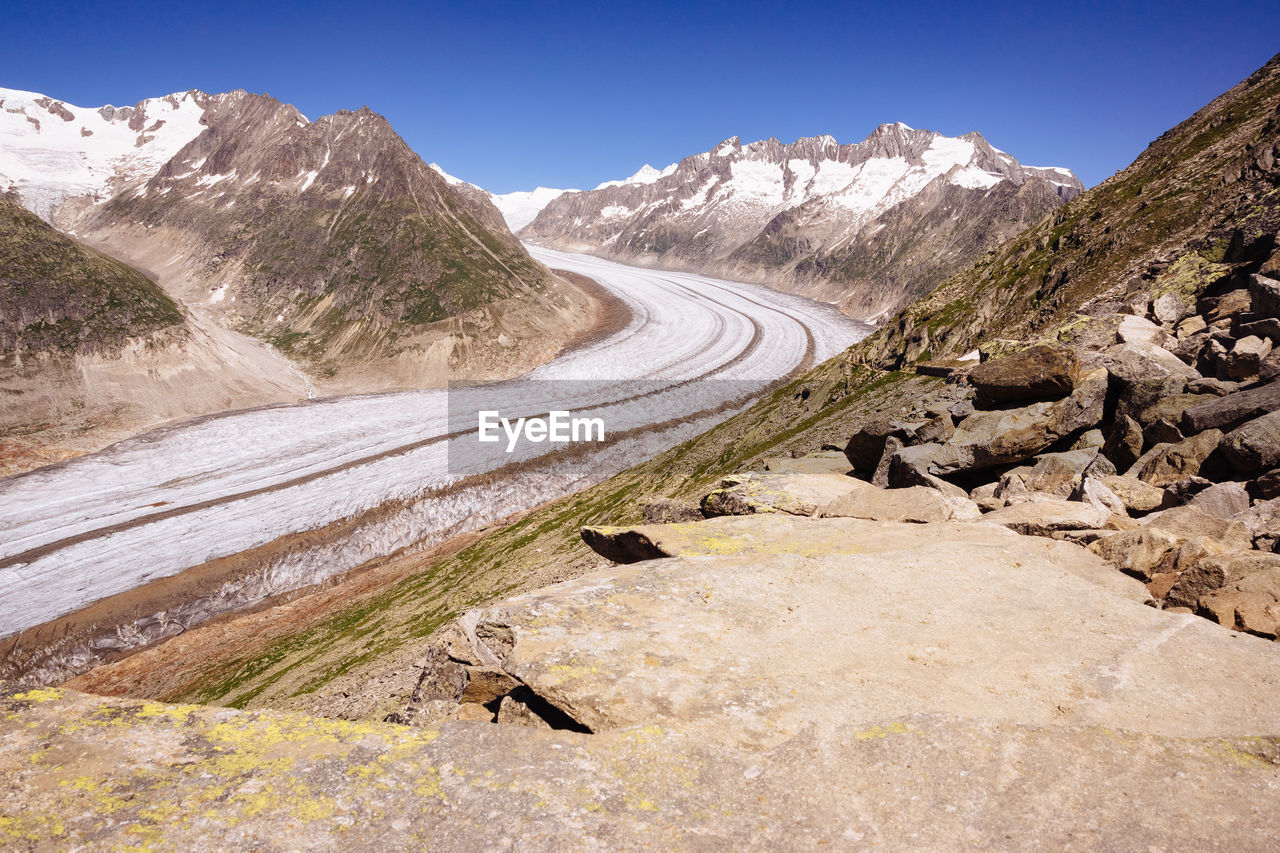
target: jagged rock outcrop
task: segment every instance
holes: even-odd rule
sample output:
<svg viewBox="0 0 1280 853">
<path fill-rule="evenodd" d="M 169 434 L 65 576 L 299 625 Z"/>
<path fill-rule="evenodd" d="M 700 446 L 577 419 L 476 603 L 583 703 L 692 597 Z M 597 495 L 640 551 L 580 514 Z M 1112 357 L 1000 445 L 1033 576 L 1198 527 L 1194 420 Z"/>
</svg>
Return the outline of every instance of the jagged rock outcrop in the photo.
<svg viewBox="0 0 1280 853">
<path fill-rule="evenodd" d="M 858 319 L 874 319 L 891 313 L 1081 191 L 1083 186 L 1068 169 L 1025 167 L 975 133 L 953 139 L 898 123 L 882 125 L 861 143 L 840 145 L 828 135 L 784 144 L 772 139 L 743 145 L 736 137 L 660 171 L 647 168 L 626 181 L 610 182 L 590 191 L 565 193 L 550 201 L 520 234 L 535 242 L 635 263 L 694 270 L 764 283 L 834 303 Z"/>
</svg>

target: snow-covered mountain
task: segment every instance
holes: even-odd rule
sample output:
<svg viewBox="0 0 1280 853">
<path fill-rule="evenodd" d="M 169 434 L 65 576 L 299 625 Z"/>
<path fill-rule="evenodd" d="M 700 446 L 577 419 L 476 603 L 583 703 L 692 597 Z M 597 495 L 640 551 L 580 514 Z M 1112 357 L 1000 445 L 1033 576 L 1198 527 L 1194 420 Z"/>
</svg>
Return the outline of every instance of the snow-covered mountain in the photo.
<svg viewBox="0 0 1280 853">
<path fill-rule="evenodd" d="M 430 163 L 431 167 L 444 178 L 446 182 L 455 187 L 471 187 L 486 194 L 490 201 L 497 207 L 508 227 L 514 234 L 534 219 L 543 207 L 566 192 L 577 192 L 577 190 L 556 189 L 539 186 L 530 191 L 518 191 L 502 194 L 493 193 L 450 174 L 437 163 Z"/>
<path fill-rule="evenodd" d="M 515 233 L 530 223 L 545 206 L 565 193 L 578 191 L 543 187 L 540 186 L 531 191 L 517 191 L 504 194 L 490 194 L 490 198 L 502 214 L 510 229 Z"/>
<path fill-rule="evenodd" d="M 841 145 L 831 136 L 805 138 L 788 145 L 773 139 L 743 145 L 737 136 L 660 171 L 647 166 L 629 180 L 605 183 L 590 191 L 564 194 L 548 203 L 520 236 L 561 249 L 586 251 L 630 262 L 689 269 L 760 281 L 833 301 L 858 318 L 869 319 L 897 307 L 1084 189 L 1079 180 L 1065 167 L 1026 167 L 975 132 L 954 138 L 896 123 L 882 125 L 861 143 Z"/>
<path fill-rule="evenodd" d="M 36 93 L 0 88 L 0 192 L 15 191 L 21 204 L 47 220 L 65 199 L 84 196 L 96 201 L 105 200 L 126 183 L 155 174 L 174 155 L 204 130 L 202 119 L 213 98 L 197 90 L 144 100 L 133 106 L 88 108 L 76 106 Z"/>
</svg>

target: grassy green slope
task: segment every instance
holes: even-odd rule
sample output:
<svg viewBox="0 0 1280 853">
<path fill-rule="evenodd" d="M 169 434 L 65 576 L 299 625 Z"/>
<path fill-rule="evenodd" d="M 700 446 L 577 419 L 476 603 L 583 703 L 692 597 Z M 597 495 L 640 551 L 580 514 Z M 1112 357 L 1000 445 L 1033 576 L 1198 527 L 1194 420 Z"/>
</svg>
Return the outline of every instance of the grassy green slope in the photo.
<svg viewBox="0 0 1280 853">
<path fill-rule="evenodd" d="M 10 359 L 18 346 L 23 357 L 35 352 L 66 354 L 107 352 L 122 345 L 129 337 L 140 336 L 184 322 L 177 305 L 150 280 L 133 268 L 91 250 L 60 233 L 38 217 L 6 199 L 0 197 L 0 354 Z"/>
</svg>

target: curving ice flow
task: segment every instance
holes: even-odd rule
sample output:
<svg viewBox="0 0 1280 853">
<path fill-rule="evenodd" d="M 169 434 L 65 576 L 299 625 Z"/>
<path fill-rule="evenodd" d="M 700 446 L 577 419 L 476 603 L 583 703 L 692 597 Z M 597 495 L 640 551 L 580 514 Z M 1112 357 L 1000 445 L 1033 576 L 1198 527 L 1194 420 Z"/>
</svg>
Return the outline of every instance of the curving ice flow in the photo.
<svg viewBox="0 0 1280 853">
<path fill-rule="evenodd" d="M 394 535 L 378 534 L 324 562 L 327 575 L 432 536 L 479 526 L 494 517 L 456 497 L 433 509 L 433 497 L 466 475 L 494 470 L 509 462 L 499 451 L 450 472 L 447 463 L 447 393 L 469 395 L 522 414 L 542 413 L 548 405 L 608 412 L 612 429 L 638 429 L 706 413 L 725 400 L 707 398 L 733 384 L 706 380 L 775 380 L 833 355 L 865 335 L 867 329 L 827 305 L 760 287 L 689 274 L 635 268 L 599 259 L 529 247 L 534 256 L 548 266 L 589 276 L 624 301 L 632 313 L 628 326 L 607 338 L 570 352 L 516 380 L 459 391 L 434 390 L 332 398 L 210 416 L 148 433 L 71 462 L 0 481 L 0 637 L 58 618 L 103 598 L 214 560 L 397 502 L 416 511 L 402 514 Z M 569 399 L 543 400 L 536 380 L 591 380 L 561 385 Z M 627 463 L 625 454 L 618 454 L 591 474 L 598 480 Z M 578 473 L 554 482 L 560 495 L 586 484 Z M 646 388 L 659 388 L 638 400 L 631 380 L 646 380 Z M 684 438 L 678 431 L 659 431 L 667 444 Z M 292 587 L 321 578 L 292 577 Z M 543 491 L 534 496 L 538 501 L 557 496 Z"/>
</svg>

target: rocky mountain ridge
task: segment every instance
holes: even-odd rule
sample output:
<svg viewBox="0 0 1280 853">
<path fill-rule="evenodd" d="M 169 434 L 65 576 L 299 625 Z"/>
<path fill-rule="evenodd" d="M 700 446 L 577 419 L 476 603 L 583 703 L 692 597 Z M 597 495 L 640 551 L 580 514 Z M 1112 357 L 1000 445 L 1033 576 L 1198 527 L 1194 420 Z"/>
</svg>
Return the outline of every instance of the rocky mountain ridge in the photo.
<svg viewBox="0 0 1280 853">
<path fill-rule="evenodd" d="M 633 263 L 691 269 L 766 283 L 833 302 L 857 318 L 873 320 L 897 309 L 937 281 L 1084 189 L 1067 168 L 1025 167 L 974 132 L 954 139 L 899 123 L 882 125 L 860 143 L 840 145 L 830 136 L 806 138 L 786 145 L 773 138 L 744 145 L 737 136 L 659 171 L 648 167 L 626 181 L 606 183 L 592 191 L 563 194 L 548 203 L 521 233 L 524 238 L 563 249 L 590 252 Z"/>
<path fill-rule="evenodd" d="M 858 358 L 884 368 L 961 355 L 984 343 L 998 351 L 998 340 L 1068 337 L 1086 333 L 1096 318 L 1110 318 L 1118 311 L 1144 311 L 1151 295 L 1174 294 L 1187 306 L 1201 297 L 1244 287 L 1251 273 L 1275 274 L 1274 254 L 1280 223 L 1280 59 L 1275 59 L 1156 140 L 1129 167 L 1077 198 L 910 306 L 860 347 Z"/>
</svg>

